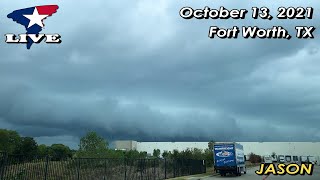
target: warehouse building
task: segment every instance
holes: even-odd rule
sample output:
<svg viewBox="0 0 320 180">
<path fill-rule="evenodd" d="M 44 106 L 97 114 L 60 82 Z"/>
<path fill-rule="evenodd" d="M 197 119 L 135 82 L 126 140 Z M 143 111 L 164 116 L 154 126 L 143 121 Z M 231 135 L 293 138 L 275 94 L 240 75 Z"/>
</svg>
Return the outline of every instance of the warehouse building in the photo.
<svg viewBox="0 0 320 180">
<path fill-rule="evenodd" d="M 320 157 L 320 142 L 238 142 L 244 146 L 244 151 L 245 155 L 252 153 L 263 156 L 266 155 L 270 155 L 274 152 L 278 155 L 305 156 L 311 156 Z M 176 149 L 180 151 L 185 150 L 188 148 L 193 148 L 204 149 L 208 148 L 208 142 L 148 142 L 126 141 L 114 141 L 113 145 L 115 149 L 135 150 L 148 152 L 148 154 L 152 154 L 154 149 L 160 149 L 161 153 L 166 150 L 167 151 L 172 151 Z"/>
<path fill-rule="evenodd" d="M 125 141 L 115 141 L 110 144 L 110 147 L 114 149 L 121 150 L 127 150 L 125 151 L 132 150 L 137 150 L 137 141 L 132 141 L 129 140 Z"/>
</svg>

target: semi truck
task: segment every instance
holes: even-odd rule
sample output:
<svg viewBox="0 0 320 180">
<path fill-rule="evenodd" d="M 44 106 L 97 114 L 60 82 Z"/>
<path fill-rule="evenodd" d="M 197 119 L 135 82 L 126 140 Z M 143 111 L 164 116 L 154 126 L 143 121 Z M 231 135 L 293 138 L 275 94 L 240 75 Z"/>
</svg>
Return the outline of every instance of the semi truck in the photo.
<svg viewBox="0 0 320 180">
<path fill-rule="evenodd" d="M 226 174 L 233 174 L 238 176 L 242 176 L 242 171 L 245 175 L 246 174 L 246 170 L 244 154 L 243 146 L 241 144 L 237 143 L 216 143 L 215 142 L 213 151 L 214 165 L 214 170 L 222 176 L 226 176 Z"/>
</svg>

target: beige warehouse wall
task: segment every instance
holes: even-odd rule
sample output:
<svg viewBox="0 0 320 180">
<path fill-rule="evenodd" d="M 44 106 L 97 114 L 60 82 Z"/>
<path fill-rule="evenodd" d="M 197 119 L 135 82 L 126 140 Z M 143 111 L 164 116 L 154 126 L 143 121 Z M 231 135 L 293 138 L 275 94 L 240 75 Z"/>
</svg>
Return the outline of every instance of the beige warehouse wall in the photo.
<svg viewBox="0 0 320 180">
<path fill-rule="evenodd" d="M 272 151 L 279 155 L 295 155 L 299 156 L 303 155 L 320 156 L 320 142 L 315 143 L 309 142 L 262 142 L 264 143 L 256 142 L 238 142 L 244 146 L 244 154 L 248 154 L 252 152 L 256 154 L 263 155 L 271 155 Z M 160 149 L 161 153 L 165 150 L 172 151 L 176 149 L 180 151 L 184 150 L 188 148 L 193 148 L 206 149 L 208 146 L 208 142 L 137 142 L 137 151 L 145 151 L 152 154 L 153 149 Z"/>
<path fill-rule="evenodd" d="M 115 150 L 116 149 L 123 150 L 121 149 L 130 150 L 136 150 L 137 148 L 137 143 L 136 141 L 132 141 L 128 140 L 129 141 L 114 141 Z"/>
<path fill-rule="evenodd" d="M 172 151 L 175 149 L 176 149 L 180 151 L 184 150 L 188 148 L 195 148 L 204 149 L 208 147 L 208 143 L 206 142 L 138 142 L 137 146 L 137 150 L 140 151 L 145 151 L 152 154 L 154 149 L 159 149 L 161 150 L 161 154 L 164 150 Z"/>
<path fill-rule="evenodd" d="M 240 144 L 243 144 L 245 149 L 244 149 L 246 154 L 253 152 L 260 155 L 268 155 L 273 153 L 271 152 L 276 152 L 276 154 L 281 155 L 295 155 L 300 156 L 305 155 L 310 156 L 308 155 L 315 156 L 320 156 L 320 144 L 319 142 L 315 143 L 309 142 L 265 142 L 261 143 L 257 142 L 243 142 Z"/>
</svg>

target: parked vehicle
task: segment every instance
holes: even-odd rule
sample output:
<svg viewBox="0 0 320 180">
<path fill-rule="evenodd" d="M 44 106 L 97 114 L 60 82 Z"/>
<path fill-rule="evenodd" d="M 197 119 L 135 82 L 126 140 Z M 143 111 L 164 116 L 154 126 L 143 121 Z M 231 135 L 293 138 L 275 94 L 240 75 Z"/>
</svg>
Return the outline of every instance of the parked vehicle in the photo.
<svg viewBox="0 0 320 180">
<path fill-rule="evenodd" d="M 292 160 L 294 163 L 298 163 L 299 161 L 298 156 L 292 156 Z"/>
<path fill-rule="evenodd" d="M 308 156 L 301 156 L 300 159 L 301 164 L 308 163 L 309 163 Z"/>
<path fill-rule="evenodd" d="M 245 161 L 249 161 L 250 160 L 250 156 L 248 155 L 243 156 L 245 157 Z"/>
<path fill-rule="evenodd" d="M 316 164 L 316 158 L 313 156 L 308 156 L 308 162 L 312 164 Z"/>
<path fill-rule="evenodd" d="M 286 163 L 287 162 L 291 162 L 292 160 L 290 155 L 286 155 L 285 158 Z"/>
<path fill-rule="evenodd" d="M 318 155 L 316 158 L 316 165 L 319 165 L 320 167 L 320 157 Z"/>
<path fill-rule="evenodd" d="M 271 156 L 272 162 L 278 162 L 277 157 L 277 155 L 273 155 L 275 156 Z"/>
<path fill-rule="evenodd" d="M 269 164 L 273 163 L 272 158 L 270 155 L 265 155 L 267 156 L 263 156 L 263 162 L 267 164 Z"/>
<path fill-rule="evenodd" d="M 285 163 L 285 159 L 284 155 L 279 155 L 278 158 L 279 163 Z"/>
<path fill-rule="evenodd" d="M 241 176 L 242 171 L 245 175 L 246 173 L 246 168 L 244 158 L 244 154 L 243 147 L 241 144 L 237 143 L 215 143 L 214 146 L 214 167 L 217 173 L 218 173 L 222 176 L 226 176 L 227 173 L 234 174 L 238 176 Z"/>
</svg>

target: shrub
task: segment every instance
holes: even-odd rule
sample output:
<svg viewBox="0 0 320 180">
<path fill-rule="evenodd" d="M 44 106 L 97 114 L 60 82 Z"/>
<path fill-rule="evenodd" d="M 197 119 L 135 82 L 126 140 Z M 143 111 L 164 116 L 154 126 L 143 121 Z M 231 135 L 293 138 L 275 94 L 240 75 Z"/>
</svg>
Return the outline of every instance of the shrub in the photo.
<svg viewBox="0 0 320 180">
<path fill-rule="evenodd" d="M 262 157 L 253 153 L 250 153 L 249 156 L 249 161 L 252 163 L 261 163 L 262 161 Z"/>
</svg>

